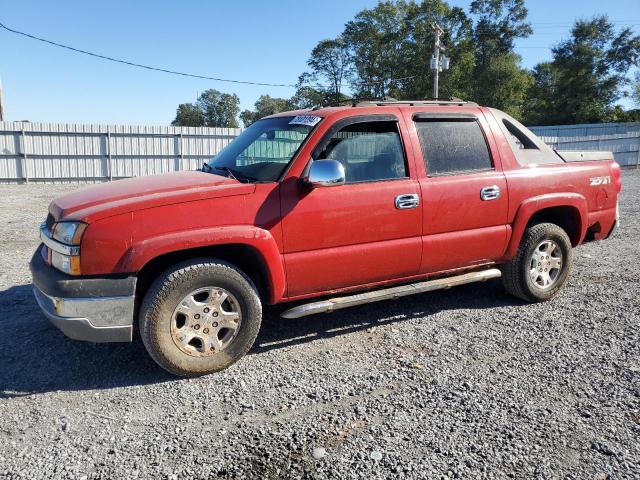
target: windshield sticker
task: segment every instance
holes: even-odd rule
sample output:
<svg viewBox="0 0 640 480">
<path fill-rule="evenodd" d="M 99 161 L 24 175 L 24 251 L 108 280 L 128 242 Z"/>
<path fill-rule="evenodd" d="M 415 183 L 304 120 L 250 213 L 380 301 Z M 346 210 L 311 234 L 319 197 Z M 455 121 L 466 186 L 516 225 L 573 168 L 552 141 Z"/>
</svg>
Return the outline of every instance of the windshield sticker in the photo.
<svg viewBox="0 0 640 480">
<path fill-rule="evenodd" d="M 297 116 L 292 119 L 289 123 L 291 125 L 301 125 L 314 126 L 323 118 L 321 117 L 308 115 L 306 116 Z"/>
</svg>

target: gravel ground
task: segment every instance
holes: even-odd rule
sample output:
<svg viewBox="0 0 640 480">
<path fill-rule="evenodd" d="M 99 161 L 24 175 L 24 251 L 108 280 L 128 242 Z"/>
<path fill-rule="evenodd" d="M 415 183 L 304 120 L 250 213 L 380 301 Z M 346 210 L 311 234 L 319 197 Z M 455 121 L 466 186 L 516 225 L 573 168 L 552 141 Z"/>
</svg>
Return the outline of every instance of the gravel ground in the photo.
<svg viewBox="0 0 640 480">
<path fill-rule="evenodd" d="M 279 320 L 277 308 L 267 310 L 258 342 L 247 357 L 223 373 L 193 380 L 177 380 L 165 374 L 148 358 L 141 344 L 96 345 L 68 340 L 44 319 L 31 296 L 27 263 L 36 244 L 35 233 L 51 198 L 75 186 L 0 186 L 0 313 L 0 477 L 5 478 L 328 478 L 390 478 L 487 477 L 604 479 L 640 477 L 640 348 L 638 344 L 640 312 L 640 172 L 625 172 L 621 208 L 623 226 L 612 239 L 577 248 L 575 268 L 566 290 L 547 304 L 527 305 L 505 295 L 498 280 L 299 320 Z"/>
</svg>

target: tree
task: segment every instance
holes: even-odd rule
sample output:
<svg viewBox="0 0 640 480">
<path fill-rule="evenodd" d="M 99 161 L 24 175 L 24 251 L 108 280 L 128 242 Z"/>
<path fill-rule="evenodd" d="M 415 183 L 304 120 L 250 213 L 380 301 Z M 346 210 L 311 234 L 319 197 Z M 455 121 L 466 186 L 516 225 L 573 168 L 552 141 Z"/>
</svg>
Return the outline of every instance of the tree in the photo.
<svg viewBox="0 0 640 480">
<path fill-rule="evenodd" d="M 544 62 L 535 66 L 532 73 L 532 81 L 529 87 L 523 110 L 525 123 L 532 125 L 544 125 L 554 123 L 549 117 L 550 113 L 555 109 L 555 102 L 556 94 L 555 87 L 558 82 L 557 75 L 557 71 L 551 62 Z"/>
<path fill-rule="evenodd" d="M 636 106 L 640 107 L 640 72 L 636 72 L 635 79 L 635 80 L 632 87 L 631 93 L 631 97 L 636 105 Z"/>
<path fill-rule="evenodd" d="M 396 2 L 388 1 L 381 2 L 371 9 L 366 9 L 358 13 L 353 20 L 346 24 L 343 37 L 348 47 L 352 52 L 357 79 L 355 88 L 358 96 L 380 98 L 400 88 L 399 82 L 392 80 L 405 75 L 401 70 L 401 63 L 402 52 L 406 50 L 406 42 L 409 37 L 407 18 L 409 9 L 414 4 L 401 0 Z"/>
<path fill-rule="evenodd" d="M 452 69 L 442 74 L 442 96 L 459 96 L 468 97 L 471 92 L 472 78 L 469 73 L 474 61 L 474 48 L 471 39 L 471 21 L 462 9 L 450 7 L 444 0 L 424 0 L 420 2 L 401 0 L 396 2 L 386 1 L 371 9 L 361 11 L 354 19 L 346 24 L 343 36 L 352 53 L 356 78 L 355 87 L 358 96 L 379 98 L 388 95 L 399 99 L 431 97 L 432 77 L 429 66 L 435 40 L 431 25 L 435 22 L 444 28 L 443 42 L 447 47 L 447 54 L 452 60 Z"/>
<path fill-rule="evenodd" d="M 420 4 L 410 3 L 406 20 L 409 37 L 406 43 L 406 49 L 401 58 L 404 64 L 403 71 L 407 78 L 402 81 L 402 90 L 392 92 L 392 96 L 403 99 L 428 98 L 432 96 L 433 86 L 433 73 L 429 68 L 435 40 L 432 24 L 437 22 L 444 30 L 441 40 L 446 48 L 445 54 L 451 59 L 450 69 L 440 73 L 439 97 L 458 97 L 468 99 L 472 96 L 473 78 L 470 74 L 474 61 L 474 47 L 472 39 L 472 21 L 461 8 L 449 6 L 446 2 L 438 0 L 424 0 Z"/>
<path fill-rule="evenodd" d="M 209 127 L 221 127 L 236 128 L 239 126 L 237 118 L 240 109 L 239 105 L 240 101 L 238 96 L 235 94 L 222 93 L 214 89 L 208 89 L 201 94 L 197 101 L 197 106 L 203 114 L 204 120 L 204 124 Z"/>
<path fill-rule="evenodd" d="M 615 102 L 624 95 L 625 89 L 630 82 L 626 72 L 640 60 L 640 36 L 632 33 L 631 29 L 626 28 L 617 33 L 606 16 L 599 16 L 589 20 L 579 20 L 574 26 L 571 33 L 571 38 L 558 44 L 553 50 L 553 60 L 546 65 L 537 67 L 533 84 L 528 96 L 526 122 L 531 123 L 565 124 L 606 122 L 621 118 L 620 109 L 616 110 L 614 106 Z"/>
<path fill-rule="evenodd" d="M 305 72 L 299 76 L 296 92 L 289 101 L 295 108 L 302 109 L 307 109 L 319 106 L 325 106 L 334 104 L 347 102 L 351 98 L 343 93 L 336 94 L 330 90 L 317 87 L 318 79 L 313 73 Z"/>
<path fill-rule="evenodd" d="M 192 103 L 184 103 L 179 105 L 176 111 L 176 116 L 172 123 L 173 126 L 188 126 L 199 127 L 204 126 L 204 116 L 201 110 L 197 106 Z"/>
<path fill-rule="evenodd" d="M 531 26 L 526 20 L 528 13 L 523 0 L 474 0 L 471 4 L 470 12 L 476 19 L 473 35 L 475 43 L 475 65 L 472 73 L 474 80 L 473 99 L 479 103 L 501 109 L 517 118 L 521 118 L 527 90 L 532 81 L 531 75 L 521 67 L 521 57 L 513 52 L 515 39 L 528 37 L 533 32 Z"/>
<path fill-rule="evenodd" d="M 340 101 L 343 82 L 351 77 L 352 67 L 351 56 L 350 51 L 344 38 L 341 36 L 335 39 L 322 40 L 314 48 L 307 63 L 311 70 L 312 78 L 328 82 L 329 86 L 323 89 L 331 92 L 334 101 Z"/>
<path fill-rule="evenodd" d="M 470 9 L 471 14 L 476 16 L 477 20 L 474 30 L 474 35 L 477 45 L 477 60 L 480 65 L 486 65 L 498 55 L 511 53 L 514 49 L 514 43 L 517 38 L 526 38 L 533 33 L 531 26 L 526 20 L 528 11 L 523 0 L 473 0 Z"/>
<path fill-rule="evenodd" d="M 239 115 L 245 127 L 247 127 L 256 121 L 266 116 L 285 111 L 292 110 L 296 108 L 292 101 L 282 98 L 275 98 L 268 95 L 261 95 L 254 105 L 255 107 L 255 111 L 245 110 Z"/>
<path fill-rule="evenodd" d="M 531 74 L 526 70 L 520 67 L 520 56 L 514 53 L 508 53 L 496 57 L 483 69 L 478 71 L 475 78 L 476 87 L 473 99 L 483 105 L 494 107 L 499 109 L 518 119 L 523 118 L 523 108 L 526 101 L 526 94 L 533 80 Z"/>
</svg>

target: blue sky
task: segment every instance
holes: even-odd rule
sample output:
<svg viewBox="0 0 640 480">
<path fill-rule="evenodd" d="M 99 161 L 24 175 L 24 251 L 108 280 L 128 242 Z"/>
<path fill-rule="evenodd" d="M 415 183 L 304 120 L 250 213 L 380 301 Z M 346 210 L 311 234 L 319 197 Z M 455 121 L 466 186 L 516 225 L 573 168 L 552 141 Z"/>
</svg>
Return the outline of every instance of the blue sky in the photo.
<svg viewBox="0 0 640 480">
<path fill-rule="evenodd" d="M 87 0 L 62 1 L 0 0 L 0 21 L 9 27 L 90 51 L 141 63 L 210 76 L 274 83 L 295 83 L 299 74 L 304 71 L 309 53 L 318 41 L 339 34 L 346 22 L 362 9 L 376 5 L 376 0 L 268 1 L 182 1 L 146 0 L 99 2 Z M 177 104 L 194 100 L 199 92 L 211 88 L 240 95 L 242 109 L 250 108 L 261 93 L 289 98 L 295 89 L 238 85 L 186 78 L 138 69 L 76 54 L 0 30 L 0 71 L 4 92 L 5 114 L 8 120 L 126 124 L 169 124 L 173 118 Z M 517 50 L 527 68 L 550 57 L 550 47 L 568 35 L 570 25 L 575 19 L 605 13 L 619 24 L 632 24 L 636 32 L 640 30 L 640 2 L 636 0 L 527 0 L 534 34 L 531 38 L 517 42 Z M 452 4 L 467 7 L 471 0 L 452 0 Z"/>
</svg>

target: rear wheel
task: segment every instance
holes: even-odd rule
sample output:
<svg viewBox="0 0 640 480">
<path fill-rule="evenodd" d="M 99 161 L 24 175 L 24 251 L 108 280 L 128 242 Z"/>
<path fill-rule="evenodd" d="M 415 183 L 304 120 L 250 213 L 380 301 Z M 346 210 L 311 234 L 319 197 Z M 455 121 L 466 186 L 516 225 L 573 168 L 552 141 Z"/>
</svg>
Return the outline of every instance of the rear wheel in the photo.
<svg viewBox="0 0 640 480">
<path fill-rule="evenodd" d="M 176 375 L 190 377 L 216 372 L 228 367 L 243 356 L 251 348 L 259 330 L 262 312 L 260 300 L 255 287 L 249 278 L 231 264 L 211 259 L 197 259 L 177 265 L 156 279 L 145 296 L 141 307 L 139 321 L 141 337 L 150 356 L 164 369 Z"/>
<path fill-rule="evenodd" d="M 530 227 L 526 230 L 516 255 L 512 260 L 502 266 L 502 278 L 504 287 L 510 294 L 530 302 L 537 302 L 549 300 L 561 290 L 566 282 L 572 265 L 573 254 L 570 239 L 564 230 L 555 224 L 547 223 L 541 223 Z"/>
</svg>

